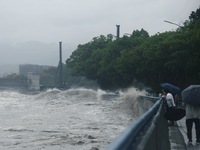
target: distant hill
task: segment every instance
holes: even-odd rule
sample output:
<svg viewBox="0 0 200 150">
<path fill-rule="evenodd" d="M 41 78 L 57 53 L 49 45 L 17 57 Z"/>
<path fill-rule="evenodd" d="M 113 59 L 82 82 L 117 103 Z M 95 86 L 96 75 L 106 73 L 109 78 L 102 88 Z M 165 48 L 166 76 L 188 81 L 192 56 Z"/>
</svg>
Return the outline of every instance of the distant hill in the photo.
<svg viewBox="0 0 200 150">
<path fill-rule="evenodd" d="M 5 65 L 0 65 L 0 77 L 2 77 L 12 73 L 19 73 L 19 65 L 3 64 Z"/>
</svg>

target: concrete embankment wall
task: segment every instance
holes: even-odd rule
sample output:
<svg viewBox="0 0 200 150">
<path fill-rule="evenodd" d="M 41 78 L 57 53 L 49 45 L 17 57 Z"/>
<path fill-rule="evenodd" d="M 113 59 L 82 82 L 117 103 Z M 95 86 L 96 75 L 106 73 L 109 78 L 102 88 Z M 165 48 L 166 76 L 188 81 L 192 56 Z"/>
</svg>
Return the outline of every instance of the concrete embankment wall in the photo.
<svg viewBox="0 0 200 150">
<path fill-rule="evenodd" d="M 164 117 L 164 112 L 163 103 L 162 99 L 158 98 L 153 99 L 149 97 L 140 97 L 139 101 L 143 103 L 145 103 L 144 108 L 150 99 L 150 101 L 155 101 L 154 105 L 150 108 L 141 116 L 128 127 L 118 138 L 116 138 L 114 142 L 109 145 L 108 150 L 120 150 L 124 149 L 137 150 L 170 150 L 170 143 L 168 131 L 168 125 L 167 121 Z"/>
<path fill-rule="evenodd" d="M 159 112 L 154 118 L 147 132 L 146 131 L 144 138 L 143 136 L 143 141 L 138 148 L 138 150 L 170 150 L 170 145 L 169 136 L 168 132 L 169 132 L 168 128 L 168 124 L 166 119 L 163 117 L 164 113 L 163 108 L 161 107 Z"/>
</svg>

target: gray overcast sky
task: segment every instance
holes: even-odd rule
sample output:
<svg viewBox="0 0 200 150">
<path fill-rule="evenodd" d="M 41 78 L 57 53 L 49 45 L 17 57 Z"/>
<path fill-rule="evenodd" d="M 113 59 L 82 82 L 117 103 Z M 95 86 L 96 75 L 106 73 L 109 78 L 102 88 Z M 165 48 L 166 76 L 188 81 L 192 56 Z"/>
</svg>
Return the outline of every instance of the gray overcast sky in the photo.
<svg viewBox="0 0 200 150">
<path fill-rule="evenodd" d="M 116 35 L 116 24 L 120 24 L 120 37 L 125 33 L 130 33 L 134 30 L 144 28 L 151 36 L 159 32 L 171 31 L 176 29 L 178 27 L 164 22 L 165 19 L 181 25 L 186 19 L 187 21 L 191 11 L 195 11 L 200 5 L 200 0 L 0 0 L 0 65 L 5 64 L 25 64 L 23 63 L 46 65 L 57 65 L 59 58 L 59 46 L 58 42 L 63 41 L 63 62 L 67 59 L 76 48 L 78 44 L 83 44 L 89 42 L 94 37 L 101 35 L 113 34 Z"/>
</svg>

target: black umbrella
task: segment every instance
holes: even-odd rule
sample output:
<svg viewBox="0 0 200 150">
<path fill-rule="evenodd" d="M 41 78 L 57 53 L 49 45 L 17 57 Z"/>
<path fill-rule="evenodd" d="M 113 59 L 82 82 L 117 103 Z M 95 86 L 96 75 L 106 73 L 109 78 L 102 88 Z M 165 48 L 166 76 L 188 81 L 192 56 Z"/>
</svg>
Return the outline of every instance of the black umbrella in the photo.
<svg viewBox="0 0 200 150">
<path fill-rule="evenodd" d="M 172 84 L 168 83 L 162 83 L 160 84 L 162 88 L 163 86 L 163 88 L 168 90 L 173 94 L 180 94 L 181 90 L 180 88 Z"/>
<path fill-rule="evenodd" d="M 189 86 L 181 92 L 182 100 L 187 103 L 195 105 L 199 105 L 200 103 L 200 85 L 191 85 Z"/>
<path fill-rule="evenodd" d="M 165 112 L 164 117 L 168 120 L 172 121 L 176 121 L 181 119 L 186 115 L 186 111 L 184 109 L 180 108 L 172 108 L 174 109 L 170 109 Z"/>
</svg>

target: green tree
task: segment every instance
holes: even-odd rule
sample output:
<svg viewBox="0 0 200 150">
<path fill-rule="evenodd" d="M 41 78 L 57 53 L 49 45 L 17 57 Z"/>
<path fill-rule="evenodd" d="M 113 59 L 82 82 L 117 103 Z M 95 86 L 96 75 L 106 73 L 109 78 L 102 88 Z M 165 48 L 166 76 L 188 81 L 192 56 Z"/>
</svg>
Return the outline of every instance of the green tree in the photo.
<svg viewBox="0 0 200 150">
<path fill-rule="evenodd" d="M 149 36 L 148 32 L 143 29 L 133 31 L 131 36 L 124 36 L 121 38 L 114 40 L 112 35 L 103 36 L 103 35 L 93 38 L 92 41 L 79 46 L 66 61 L 67 66 L 70 68 L 73 75 L 84 76 L 90 79 L 98 81 L 102 88 L 122 88 L 130 86 L 136 81 L 140 82 L 155 89 L 159 89 L 162 82 L 169 82 L 178 85 L 183 88 L 191 84 L 200 83 L 200 67 L 198 66 L 200 63 L 200 49 L 199 51 L 200 43 L 200 9 L 197 10 L 192 12 L 188 20 L 185 21 L 184 26 L 177 29 L 177 31 L 160 33 L 150 36 Z"/>
</svg>

